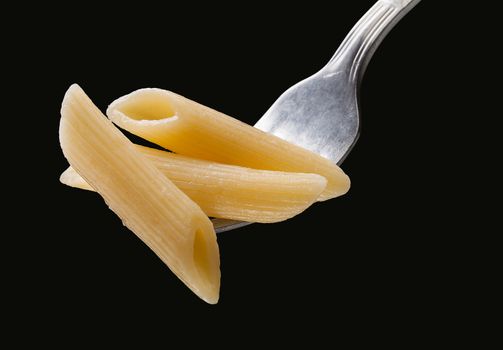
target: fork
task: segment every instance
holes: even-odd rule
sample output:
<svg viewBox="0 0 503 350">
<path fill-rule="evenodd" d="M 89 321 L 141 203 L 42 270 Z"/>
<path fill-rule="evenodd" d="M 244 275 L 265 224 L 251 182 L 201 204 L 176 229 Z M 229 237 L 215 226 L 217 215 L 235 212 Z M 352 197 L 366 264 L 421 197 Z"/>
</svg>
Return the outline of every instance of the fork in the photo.
<svg viewBox="0 0 503 350">
<path fill-rule="evenodd" d="M 292 86 L 280 96 L 254 126 L 259 129 L 273 134 L 292 143 L 310 150 L 340 165 L 354 146 L 359 136 L 360 126 L 360 113 L 358 101 L 359 88 L 365 69 L 373 54 L 386 35 L 401 18 L 421 0 L 378 0 L 351 30 L 331 59 L 320 71 Z M 216 232 L 224 232 L 250 224 L 233 220 L 212 219 Z"/>
</svg>

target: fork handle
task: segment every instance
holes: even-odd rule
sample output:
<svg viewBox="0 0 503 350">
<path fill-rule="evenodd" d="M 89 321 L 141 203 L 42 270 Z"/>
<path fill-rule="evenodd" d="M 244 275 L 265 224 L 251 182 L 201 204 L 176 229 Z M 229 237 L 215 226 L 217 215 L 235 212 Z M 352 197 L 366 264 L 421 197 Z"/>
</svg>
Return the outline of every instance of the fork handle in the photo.
<svg viewBox="0 0 503 350">
<path fill-rule="evenodd" d="M 342 72 L 349 74 L 348 77 L 352 82 L 360 82 L 367 65 L 376 49 L 395 24 L 409 12 L 421 0 L 378 0 L 370 9 L 357 23 L 346 37 L 334 55 L 328 63 L 321 71 L 325 73 L 332 74 Z"/>
</svg>

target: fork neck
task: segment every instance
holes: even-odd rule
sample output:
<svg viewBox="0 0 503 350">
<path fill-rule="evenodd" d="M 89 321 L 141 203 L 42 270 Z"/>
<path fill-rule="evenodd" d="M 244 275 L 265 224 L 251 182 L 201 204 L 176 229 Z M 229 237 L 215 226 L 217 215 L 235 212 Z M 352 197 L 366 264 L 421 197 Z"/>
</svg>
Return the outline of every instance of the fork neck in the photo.
<svg viewBox="0 0 503 350">
<path fill-rule="evenodd" d="M 378 0 L 371 8 L 357 23 L 346 37 L 334 55 L 328 63 L 321 71 L 330 74 L 342 72 L 348 74 L 348 79 L 352 82 L 359 83 L 368 64 L 372 56 L 379 45 L 388 33 L 400 19 L 404 17 L 420 0 Z"/>
</svg>

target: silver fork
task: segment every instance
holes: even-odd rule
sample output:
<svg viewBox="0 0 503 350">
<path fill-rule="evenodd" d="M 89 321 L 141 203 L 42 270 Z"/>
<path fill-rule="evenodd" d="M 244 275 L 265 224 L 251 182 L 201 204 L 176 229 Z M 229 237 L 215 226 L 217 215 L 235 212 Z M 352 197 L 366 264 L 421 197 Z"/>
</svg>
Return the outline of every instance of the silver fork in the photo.
<svg viewBox="0 0 503 350">
<path fill-rule="evenodd" d="M 282 94 L 255 125 L 255 127 L 319 154 L 338 164 L 342 163 L 355 144 L 359 136 L 360 124 L 360 115 L 358 103 L 358 91 L 365 69 L 373 54 L 386 35 L 401 18 L 421 0 L 379 0 L 372 7 L 354 26 L 326 66 L 316 73 L 291 87 Z M 212 219 L 216 232 L 224 232 L 250 224 L 232 220 Z"/>
</svg>

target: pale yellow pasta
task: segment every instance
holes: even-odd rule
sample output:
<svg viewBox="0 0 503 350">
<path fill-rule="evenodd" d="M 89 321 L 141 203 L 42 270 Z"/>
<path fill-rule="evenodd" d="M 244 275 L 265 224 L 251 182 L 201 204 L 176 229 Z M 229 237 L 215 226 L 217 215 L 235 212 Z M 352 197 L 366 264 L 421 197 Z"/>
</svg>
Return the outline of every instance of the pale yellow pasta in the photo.
<svg viewBox="0 0 503 350">
<path fill-rule="evenodd" d="M 274 171 L 258 170 L 195 159 L 163 151 L 137 145 L 138 150 L 181 190 L 199 205 L 208 216 L 252 222 L 269 223 L 283 221 L 296 215 L 303 211 L 315 201 L 326 186 L 326 179 L 316 174 L 292 173 Z M 70 186 L 91 190 L 93 189 L 70 166 L 62 175 L 60 181 Z"/>
<path fill-rule="evenodd" d="M 258 169 L 319 174 L 327 179 L 327 186 L 317 200 L 325 200 L 339 196 L 347 192 L 350 186 L 349 178 L 336 164 L 321 156 L 243 123 L 224 114 L 168 91 L 159 89 L 140 89 L 113 102 L 107 110 L 107 114 L 112 121 L 124 129 L 179 154 L 212 161 Z"/>
<path fill-rule="evenodd" d="M 60 178 L 60 182 L 68 186 L 85 190 L 91 191 L 95 191 L 70 165 L 61 175 Z"/>
<path fill-rule="evenodd" d="M 220 282 L 219 252 L 215 234 L 211 222 L 200 208 L 168 179 L 134 147 L 132 143 L 105 117 L 77 85 L 71 85 L 63 100 L 59 133 L 61 146 L 64 154 L 73 168 L 102 196 L 110 208 L 122 219 L 123 223 L 148 245 L 191 290 L 208 303 L 218 302 Z"/>
</svg>

